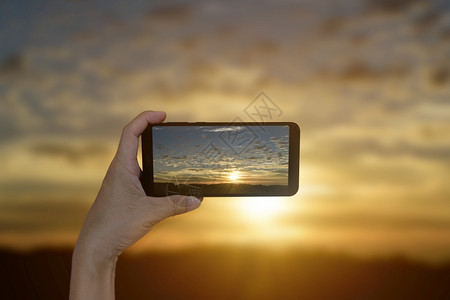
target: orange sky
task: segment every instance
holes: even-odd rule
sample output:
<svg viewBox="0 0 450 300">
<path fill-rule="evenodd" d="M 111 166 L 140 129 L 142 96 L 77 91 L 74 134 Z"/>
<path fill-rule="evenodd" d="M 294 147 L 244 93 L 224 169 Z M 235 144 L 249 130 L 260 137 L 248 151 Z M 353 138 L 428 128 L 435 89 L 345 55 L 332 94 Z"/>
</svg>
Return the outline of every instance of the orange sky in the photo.
<svg viewBox="0 0 450 300">
<path fill-rule="evenodd" d="M 130 4 L 117 0 L 39 6 L 30 1 L 27 11 L 13 2 L 1 4 L 0 57 L 0 245 L 16 248 L 69 244 L 73 243 L 114 153 L 122 126 L 140 111 L 150 109 L 167 111 L 169 121 L 234 121 L 237 117 L 245 121 L 253 121 L 249 112 L 258 102 L 257 95 L 263 90 L 278 107 L 280 113 L 270 117 L 270 121 L 293 121 L 301 126 L 300 191 L 291 198 L 206 198 L 200 210 L 162 222 L 135 249 L 154 247 L 165 248 L 198 245 L 229 245 L 256 244 L 262 247 L 326 249 L 364 255 L 386 255 L 398 253 L 429 261 L 450 260 L 450 189 L 448 183 L 450 160 L 450 67 L 448 57 L 450 8 L 439 1 L 402 1 L 396 6 L 384 1 L 264 1 L 257 5 L 253 0 L 236 3 L 203 1 L 172 1 Z"/>
</svg>

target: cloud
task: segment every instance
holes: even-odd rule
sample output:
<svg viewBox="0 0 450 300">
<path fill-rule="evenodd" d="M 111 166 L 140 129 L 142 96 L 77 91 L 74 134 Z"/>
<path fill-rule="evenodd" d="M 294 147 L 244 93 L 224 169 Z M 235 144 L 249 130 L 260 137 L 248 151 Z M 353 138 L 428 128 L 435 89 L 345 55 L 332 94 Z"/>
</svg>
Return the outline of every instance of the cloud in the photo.
<svg viewBox="0 0 450 300">
<path fill-rule="evenodd" d="M 240 131 L 244 129 L 244 127 L 238 126 L 231 126 L 229 127 L 223 127 L 208 129 L 203 129 L 203 131 L 210 132 L 231 132 Z"/>
<path fill-rule="evenodd" d="M 431 6 L 423 11 L 415 18 L 413 20 L 414 27 L 420 31 L 426 30 L 430 30 L 433 27 L 438 24 L 440 20 L 443 15 L 439 12 L 439 10 L 434 7 L 431 4 Z"/>
<path fill-rule="evenodd" d="M 398 13 L 402 12 L 406 10 L 415 4 L 421 3 L 422 4 L 426 1 L 418 0 L 367 0 L 366 2 L 369 10 L 382 11 L 380 12 L 387 13 Z"/>
<path fill-rule="evenodd" d="M 446 66 L 439 66 L 437 67 L 436 67 L 431 71 L 429 76 L 429 80 L 433 85 L 437 87 L 441 87 L 448 86 L 448 84 L 450 80 L 450 67 Z"/>
<path fill-rule="evenodd" d="M 36 142 L 35 144 L 31 145 L 29 149 L 32 154 L 38 156 L 47 156 L 55 158 L 58 157 L 63 157 L 68 160 L 75 163 L 80 161 L 88 157 L 101 157 L 105 155 L 110 153 L 109 147 L 99 143 L 92 143 L 86 144 L 81 146 L 69 145 L 65 143 L 48 143 Z"/>
<path fill-rule="evenodd" d="M 20 54 L 16 53 L 10 55 L 3 59 L 4 60 L 0 62 L 0 75 L 16 75 L 24 71 L 25 69 L 25 64 L 24 57 Z"/>
<path fill-rule="evenodd" d="M 280 50 L 280 46 L 276 42 L 269 40 L 265 39 L 261 39 L 261 40 L 256 41 L 252 44 L 248 46 L 248 48 L 244 51 L 248 51 L 253 55 L 262 55 L 260 56 L 276 55 Z"/>
<path fill-rule="evenodd" d="M 319 29 L 319 33 L 326 36 L 333 35 L 337 34 L 343 27 L 345 23 L 345 18 L 336 17 L 334 18 L 327 19 L 320 25 Z"/>
<path fill-rule="evenodd" d="M 188 4 L 178 4 L 174 5 L 170 4 L 168 5 L 162 6 L 155 8 L 150 9 L 147 13 L 147 18 L 152 21 L 175 22 L 179 22 L 186 21 L 190 19 L 192 15 L 192 7 Z"/>
<path fill-rule="evenodd" d="M 332 78 L 338 81 L 372 81 L 390 78 L 390 77 L 397 78 L 402 78 L 406 76 L 410 71 L 408 66 L 400 64 L 396 64 L 376 66 L 372 66 L 368 63 L 363 61 L 353 60 L 346 64 L 340 69 L 322 69 L 319 74 L 323 77 L 328 78 Z"/>
<path fill-rule="evenodd" d="M 80 199 L 74 199 L 63 201 L 59 200 L 50 201 L 47 199 L 36 199 L 32 202 L 28 202 L 22 203 L 16 199 L 9 200 L 0 202 L 0 236 L 4 234 L 11 233 L 20 234 L 33 233 L 37 234 L 41 232 L 77 231 L 80 229 L 89 209 L 90 204 L 85 201 L 80 201 Z"/>
</svg>

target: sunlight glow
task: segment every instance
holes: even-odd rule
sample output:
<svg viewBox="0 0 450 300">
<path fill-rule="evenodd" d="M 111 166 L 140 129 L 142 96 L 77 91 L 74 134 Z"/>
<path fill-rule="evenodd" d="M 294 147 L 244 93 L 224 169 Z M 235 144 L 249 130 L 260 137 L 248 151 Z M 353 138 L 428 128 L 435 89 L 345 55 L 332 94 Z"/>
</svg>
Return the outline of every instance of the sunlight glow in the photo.
<svg viewBox="0 0 450 300">
<path fill-rule="evenodd" d="M 241 176 L 240 175 L 238 171 L 232 171 L 229 175 L 228 177 L 230 181 L 235 182 L 237 182 Z"/>
<path fill-rule="evenodd" d="M 266 221 L 269 219 L 282 215 L 286 208 L 286 204 L 281 198 L 275 197 L 253 197 L 251 198 L 243 198 L 240 200 L 238 205 L 240 210 L 242 211 L 245 217 L 255 221 Z"/>
</svg>

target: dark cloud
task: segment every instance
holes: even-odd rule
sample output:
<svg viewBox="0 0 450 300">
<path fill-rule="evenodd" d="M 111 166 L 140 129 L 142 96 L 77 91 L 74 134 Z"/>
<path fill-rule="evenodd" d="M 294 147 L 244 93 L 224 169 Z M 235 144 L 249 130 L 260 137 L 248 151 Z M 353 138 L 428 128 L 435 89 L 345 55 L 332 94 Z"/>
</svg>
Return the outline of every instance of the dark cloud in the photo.
<svg viewBox="0 0 450 300">
<path fill-rule="evenodd" d="M 0 74 L 10 75 L 15 74 L 21 73 L 24 69 L 25 65 L 24 59 L 22 55 L 17 53 L 15 53 L 10 55 L 3 59 L 3 60 L 0 64 Z"/>
<path fill-rule="evenodd" d="M 11 199 L 0 203 L 0 233 L 5 233 L 12 232 L 16 233 L 53 232 L 63 230 L 79 230 L 85 217 L 86 217 L 90 204 L 84 201 L 78 199 L 59 201 L 51 201 L 44 199 L 36 199 L 32 202 L 21 203 L 15 199 Z"/>
<path fill-rule="evenodd" d="M 187 51 L 194 50 L 200 46 L 203 40 L 202 38 L 197 36 L 198 37 L 189 37 L 184 39 L 179 42 L 180 48 L 185 51 Z"/>
<path fill-rule="evenodd" d="M 200 80 L 200 78 L 204 78 L 203 82 L 204 81 L 212 76 L 217 76 L 220 71 L 220 67 L 216 64 L 212 63 L 202 60 L 197 60 L 199 61 L 193 61 L 190 65 L 188 70 L 189 74 L 193 81 L 198 80 Z"/>
<path fill-rule="evenodd" d="M 319 29 L 319 33 L 326 36 L 330 35 L 334 35 L 336 34 L 343 28 L 344 24 L 344 20 L 343 18 L 335 17 L 336 18 L 331 18 L 326 20 L 320 25 Z"/>
<path fill-rule="evenodd" d="M 276 42 L 269 40 L 264 39 L 255 42 L 251 45 L 249 47 L 247 51 L 254 55 L 273 55 L 275 54 L 279 51 L 280 47 Z"/>
<path fill-rule="evenodd" d="M 349 35 L 349 40 L 353 45 L 358 46 L 366 43 L 370 40 L 370 36 L 362 32 L 354 32 Z"/>
<path fill-rule="evenodd" d="M 72 34 L 71 38 L 76 41 L 79 42 L 83 43 L 84 42 L 88 42 L 93 41 L 99 38 L 99 36 L 94 32 L 95 31 L 83 29 L 85 30 L 81 30 Z"/>
<path fill-rule="evenodd" d="M 87 144 L 81 147 L 78 147 L 61 143 L 48 143 L 40 142 L 30 146 L 29 150 L 34 154 L 38 156 L 62 157 L 72 162 L 78 162 L 88 157 L 95 157 L 102 156 L 108 153 L 109 149 L 105 146 L 101 144 L 93 143 Z"/>
<path fill-rule="evenodd" d="M 367 0 L 366 2 L 369 10 L 380 11 L 386 13 L 399 13 L 404 11 L 408 9 L 413 5 L 417 3 L 427 4 L 426 3 L 426 1 L 420 0 Z"/>
<path fill-rule="evenodd" d="M 186 21 L 190 19 L 193 11 L 191 6 L 188 4 L 176 4 L 178 5 L 173 5 L 160 7 L 149 10 L 147 14 L 147 18 L 153 21 L 176 22 Z"/>
<path fill-rule="evenodd" d="M 444 27 L 440 32 L 440 38 L 444 40 L 449 40 L 450 38 L 450 26 L 446 26 L 448 27 Z"/>
<path fill-rule="evenodd" d="M 227 39 L 236 36 L 239 30 L 235 27 L 231 26 L 224 26 L 217 29 L 216 32 L 215 36 L 216 36 L 221 39 Z"/>
<path fill-rule="evenodd" d="M 439 87 L 447 85 L 449 83 L 450 75 L 450 71 L 449 67 L 444 66 L 440 66 L 438 67 L 437 67 L 431 71 L 429 77 L 429 81 L 435 86 Z"/>
<path fill-rule="evenodd" d="M 24 175 L 24 178 L 12 181 L 0 182 L 0 186 L 1 196 L 10 197 L 16 197 L 17 202 L 18 204 L 18 199 L 23 199 L 29 203 L 33 203 L 41 198 L 43 199 L 54 198 L 61 200 L 60 195 L 79 195 L 83 196 L 88 195 L 95 195 L 98 189 L 98 182 L 93 181 L 88 184 L 87 183 L 73 182 L 66 182 L 66 183 L 42 180 L 37 178 L 33 179 L 25 179 Z M 3 205 L 9 205 L 6 201 Z M 25 175 L 27 171 L 23 170 L 24 174 Z M 98 180 L 102 180 L 100 176 Z"/>
<path fill-rule="evenodd" d="M 259 144 L 261 145 L 256 145 L 252 148 L 258 150 L 264 149 L 267 150 L 268 148 L 266 144 Z"/>
<path fill-rule="evenodd" d="M 385 66 L 379 66 L 375 67 L 364 61 L 359 60 L 355 60 L 350 62 L 341 69 L 324 69 L 319 72 L 319 75 L 325 78 L 332 78 L 338 80 L 351 81 L 372 80 L 376 80 L 384 78 L 391 77 L 401 78 L 408 74 L 410 68 L 406 65 L 400 64 L 393 64 Z"/>
<path fill-rule="evenodd" d="M 439 12 L 433 9 L 430 9 L 425 11 L 413 20 L 415 28 L 417 29 L 422 30 L 428 30 L 438 22 L 442 16 L 443 15 Z"/>
</svg>

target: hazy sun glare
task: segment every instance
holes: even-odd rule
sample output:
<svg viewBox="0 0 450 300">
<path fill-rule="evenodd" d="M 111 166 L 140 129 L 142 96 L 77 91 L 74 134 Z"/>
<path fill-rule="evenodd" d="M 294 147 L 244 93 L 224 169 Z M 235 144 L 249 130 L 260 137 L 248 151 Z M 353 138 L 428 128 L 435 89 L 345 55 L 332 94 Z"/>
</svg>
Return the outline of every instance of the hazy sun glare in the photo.
<svg viewBox="0 0 450 300">
<path fill-rule="evenodd" d="M 266 222 L 277 217 L 281 217 L 286 210 L 287 206 L 283 198 L 275 197 L 252 197 L 250 198 L 241 198 L 237 203 L 238 211 L 242 212 L 242 216 L 247 219 L 251 221 Z"/>
<path fill-rule="evenodd" d="M 237 171 L 232 171 L 229 175 L 229 179 L 233 182 L 237 182 L 239 180 L 240 176 L 239 172 Z"/>
</svg>

